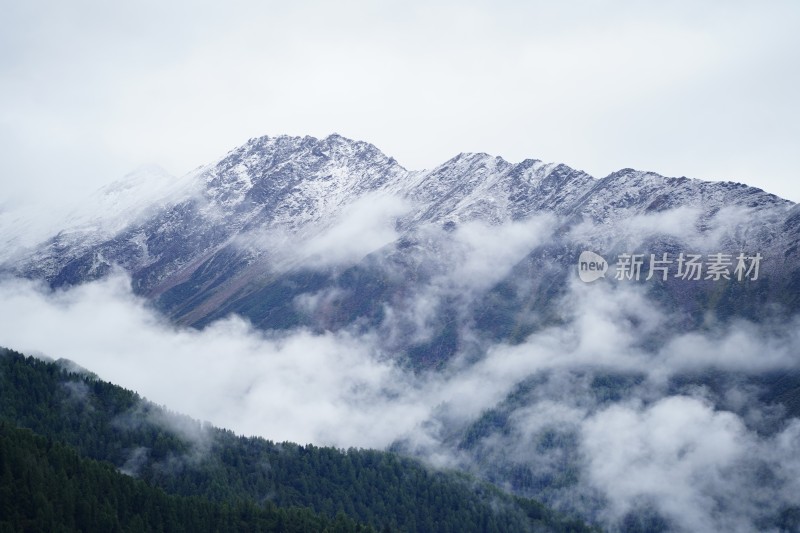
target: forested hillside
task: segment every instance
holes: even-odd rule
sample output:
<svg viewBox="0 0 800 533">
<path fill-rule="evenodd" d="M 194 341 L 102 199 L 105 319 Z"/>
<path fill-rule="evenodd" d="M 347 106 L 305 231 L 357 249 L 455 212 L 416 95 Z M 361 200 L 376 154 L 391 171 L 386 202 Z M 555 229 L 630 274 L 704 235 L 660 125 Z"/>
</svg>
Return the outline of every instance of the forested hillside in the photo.
<svg viewBox="0 0 800 533">
<path fill-rule="evenodd" d="M 2 507 L 3 520 L 20 521 L 28 518 L 31 506 L 44 509 L 41 520 L 66 518 L 65 506 L 78 504 L 65 495 L 56 498 L 47 491 L 59 486 L 88 496 L 91 512 L 87 520 L 109 520 L 125 530 L 134 496 L 112 497 L 108 495 L 128 491 L 161 500 L 168 513 L 155 516 L 141 514 L 136 521 L 178 520 L 193 508 L 211 523 L 253 524 L 252 530 L 269 531 L 280 519 L 289 520 L 308 531 L 320 531 L 329 526 L 346 531 L 357 530 L 357 522 L 388 531 L 457 532 L 591 531 L 585 524 L 558 515 L 535 501 L 518 498 L 464 475 L 430 469 L 416 461 L 391 453 L 368 450 L 341 450 L 244 437 L 180 416 L 147 402 L 134 393 L 86 374 L 72 372 L 66 362 L 47 362 L 6 350 L 0 357 L 0 419 L 6 421 L 4 428 L 4 473 L 13 467 L 11 485 L 4 477 L 4 488 L 32 480 L 16 498 Z M 139 480 L 119 476 L 107 466 L 77 457 L 107 462 Z M 47 440 L 14 430 L 13 425 L 28 428 Z M 277 512 L 276 507 L 294 510 Z M 310 509 L 320 517 L 297 507 Z"/>
<path fill-rule="evenodd" d="M 0 531 L 45 531 L 49 532 L 100 531 L 111 533 L 164 531 L 195 533 L 225 531 L 270 532 L 302 532 L 319 531 L 324 533 L 367 532 L 375 530 L 366 526 L 360 526 L 340 513 L 335 519 L 324 518 L 306 509 L 282 509 L 270 503 L 258 506 L 251 502 L 226 503 L 212 502 L 205 498 L 168 495 L 164 491 L 120 473 L 110 464 L 82 458 L 69 447 L 0 421 Z"/>
</svg>

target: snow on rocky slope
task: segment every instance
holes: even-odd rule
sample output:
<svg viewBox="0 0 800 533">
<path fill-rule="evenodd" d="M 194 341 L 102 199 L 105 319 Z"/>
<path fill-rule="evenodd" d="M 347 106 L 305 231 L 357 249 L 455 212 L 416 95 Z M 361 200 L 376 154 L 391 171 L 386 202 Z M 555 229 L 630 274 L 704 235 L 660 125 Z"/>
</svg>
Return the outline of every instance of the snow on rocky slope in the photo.
<svg viewBox="0 0 800 533">
<path fill-rule="evenodd" d="M 707 248 L 698 252 L 755 250 L 771 258 L 764 270 L 784 279 L 777 287 L 798 283 L 798 217 L 793 203 L 744 184 L 664 177 L 651 172 L 623 169 L 599 180 L 569 166 L 530 159 L 515 164 L 483 153 L 461 154 L 429 171 L 410 171 L 372 145 L 333 134 L 325 138 L 279 136 L 252 139 L 218 160 L 176 180 L 157 169 L 144 169 L 98 192 L 89 202 L 92 212 L 73 217 L 64 229 L 15 261 L 7 261 L 3 269 L 24 277 L 45 279 L 53 287 L 74 285 L 107 275 L 115 264 L 130 273 L 136 291 L 156 300 L 177 320 L 201 324 L 220 310 L 242 312 L 239 302 L 264 296 L 260 291 L 288 275 L 331 263 L 318 258 L 337 251 L 319 244 L 328 241 L 347 247 L 354 241 L 363 240 L 340 270 L 359 265 L 371 256 L 399 257 L 411 264 L 410 255 L 433 257 L 431 245 L 419 244 L 424 228 L 456 229 L 473 223 L 495 228 L 548 214 L 557 221 L 560 248 L 549 256 L 566 269 L 580 248 L 621 251 L 626 247 L 648 247 L 647 251 L 676 250 L 678 246 Z M 284 295 L 291 299 L 337 283 L 338 273 L 321 268 L 323 278 Z M 261 320 L 266 311 L 258 306 L 244 314 L 266 328 L 275 325 Z M 528 262 L 542 261 L 542 251 L 532 237 Z M 361 233 L 375 232 L 378 225 L 386 226 L 375 243 Z M 361 316 L 351 311 L 344 323 Z"/>
</svg>

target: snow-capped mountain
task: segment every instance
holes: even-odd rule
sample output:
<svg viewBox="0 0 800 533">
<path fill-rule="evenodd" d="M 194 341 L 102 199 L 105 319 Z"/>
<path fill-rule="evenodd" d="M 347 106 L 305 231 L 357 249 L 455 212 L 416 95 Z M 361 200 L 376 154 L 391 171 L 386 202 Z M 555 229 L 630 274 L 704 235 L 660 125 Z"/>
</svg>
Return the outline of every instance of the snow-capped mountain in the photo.
<svg viewBox="0 0 800 533">
<path fill-rule="evenodd" d="M 269 334 L 252 334 L 236 320 L 207 328 L 196 336 L 176 327 L 163 353 L 222 334 L 237 337 L 233 350 L 220 350 L 220 369 L 230 365 L 244 379 L 237 390 L 222 371 L 224 397 L 236 397 L 236 408 L 263 410 L 261 390 L 273 389 L 285 374 L 278 368 L 296 363 L 303 368 L 290 385 L 313 397 L 315 378 L 341 363 L 307 352 L 334 339 L 338 350 L 349 353 L 356 338 L 369 368 L 346 367 L 340 372 L 357 377 L 333 384 L 324 402 L 348 404 L 349 413 L 371 412 L 384 423 L 409 426 L 392 436 L 391 449 L 429 458 L 439 458 L 511 490 L 624 531 L 726 530 L 742 521 L 737 512 L 761 498 L 745 515 L 756 524 L 786 524 L 784 517 L 796 515 L 795 471 L 800 410 L 800 374 L 797 370 L 797 314 L 800 309 L 800 205 L 740 183 L 702 181 L 625 168 L 599 180 L 567 165 L 530 159 L 515 163 L 484 153 L 461 154 L 428 171 L 409 170 L 368 143 L 333 135 L 325 138 L 261 137 L 178 179 L 154 169 L 138 172 L 100 191 L 52 237 L 3 261 L 2 273 L 43 280 L 56 289 L 81 284 L 125 270 L 135 291 L 177 324 L 202 328 L 235 313 Z M 720 518 L 726 527 L 679 528 L 683 506 L 674 507 L 668 495 L 698 493 L 694 508 Z M 624 482 L 636 476 L 647 486 L 624 496 L 621 515 L 604 518 Z M 260 344 L 300 339 L 290 356 Z M 727 442 L 740 451 L 717 463 L 716 450 Z M 387 364 L 385 378 L 374 378 L 372 363 Z M 238 355 L 240 336 L 258 346 Z M 593 252 L 591 263 L 579 268 L 582 252 Z M 277 412 L 293 401 L 278 394 Z M 688 276 L 690 258 L 703 271 Z M 85 297 L 91 317 L 98 298 Z M 624 269 L 638 257 L 640 273 Z M 250 375 L 251 362 L 269 362 Z M 183 350 L 195 365 L 193 344 Z M 397 413 L 422 412 L 406 421 Z M 139 365 L 137 345 L 130 364 Z"/>
<path fill-rule="evenodd" d="M 761 253 L 762 285 L 665 284 L 670 297 L 684 302 L 687 309 L 710 305 L 702 295 L 723 290 L 716 309 L 731 315 L 730 304 L 747 293 L 751 306 L 777 299 L 792 310 L 799 304 L 785 289 L 798 284 L 800 219 L 795 204 L 744 184 L 667 177 L 626 168 L 599 180 L 565 165 L 530 159 L 515 164 L 487 154 L 461 154 L 431 170 L 411 172 L 370 144 L 332 135 L 323 139 L 281 136 L 255 138 L 216 161 L 178 180 L 150 168 L 102 190 L 90 203 L 101 211 L 72 221 L 59 233 L 4 268 L 24 277 L 45 279 L 53 287 L 75 285 L 107 275 L 115 264 L 130 273 L 135 288 L 179 322 L 201 326 L 232 311 L 244 315 L 260 327 L 342 327 L 364 321 L 381 324 L 389 308 L 410 309 L 427 283 L 458 275 L 469 254 L 486 248 L 486 239 L 475 241 L 479 227 L 501 250 L 518 250 L 484 279 L 492 282 L 476 291 L 474 283 L 437 299 L 439 313 L 456 313 L 498 335 L 508 334 L 508 323 L 525 323 L 522 332 L 534 327 L 538 319 L 520 319 L 520 313 L 542 317 L 574 273 L 577 256 L 583 248 L 605 253 L 640 252 Z M 526 243 L 526 223 L 542 220 L 548 237 L 532 234 Z M 457 343 L 444 325 L 432 338 Z"/>
</svg>

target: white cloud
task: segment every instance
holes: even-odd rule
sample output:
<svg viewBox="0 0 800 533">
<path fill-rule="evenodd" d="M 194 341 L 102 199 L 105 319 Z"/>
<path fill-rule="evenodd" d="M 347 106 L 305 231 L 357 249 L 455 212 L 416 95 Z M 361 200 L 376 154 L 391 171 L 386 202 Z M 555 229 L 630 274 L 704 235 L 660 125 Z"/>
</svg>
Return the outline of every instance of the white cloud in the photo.
<svg viewBox="0 0 800 533">
<path fill-rule="evenodd" d="M 622 515 L 630 510 L 631 503 L 641 496 L 653 497 L 660 508 L 667 510 L 670 518 L 682 521 L 685 529 L 695 531 L 712 531 L 717 529 L 707 520 L 715 506 L 713 499 L 716 491 L 708 491 L 707 485 L 719 482 L 722 470 L 743 457 L 747 448 L 746 431 L 736 416 L 730 413 L 715 413 L 712 408 L 691 397 L 670 397 L 642 410 L 625 406 L 614 406 L 597 414 L 586 422 L 583 431 L 584 447 L 590 455 L 590 476 L 593 482 L 601 486 L 613 502 L 612 512 Z"/>
<path fill-rule="evenodd" d="M 397 219 L 408 211 L 409 207 L 406 201 L 391 195 L 373 193 L 364 196 L 349 204 L 336 221 L 325 221 L 329 225 L 321 232 L 298 244 L 295 252 L 301 256 L 306 266 L 319 266 L 356 263 L 365 256 L 394 241 L 399 237 L 395 227 Z"/>
<path fill-rule="evenodd" d="M 796 471 L 798 446 L 796 420 L 773 438 L 762 438 L 748 431 L 740 419 L 732 413 L 718 410 L 708 403 L 693 397 L 671 395 L 650 405 L 632 404 L 614 405 L 587 418 L 581 428 L 582 448 L 588 456 L 590 481 L 606 493 L 612 504 L 604 511 L 617 520 L 644 502 L 650 503 L 663 513 L 676 531 L 714 531 L 753 532 L 762 530 L 757 518 L 776 511 L 779 505 L 794 501 L 792 490 L 795 483 L 788 474 L 765 482 L 765 468 L 777 473 L 786 468 Z"/>
<path fill-rule="evenodd" d="M 387 303 L 387 323 L 367 332 L 258 331 L 236 316 L 215 322 L 200 331 L 171 326 L 130 291 L 129 280 L 123 274 L 54 293 L 25 280 L 0 281 L 0 344 L 27 352 L 71 359 L 106 379 L 137 391 L 157 403 L 245 434 L 258 434 L 271 439 L 348 446 L 384 447 L 399 440 L 437 464 L 475 465 L 448 441 L 490 408 L 501 406 L 521 383 L 536 377 L 525 403 L 512 407 L 507 434 L 493 433 L 479 443 L 488 456 L 538 469 L 536 474 L 576 473 L 578 484 L 559 489 L 552 497 L 557 505 L 592 513 L 592 502 L 608 500 L 604 522 L 613 528 L 626 512 L 650 501 L 659 512 L 686 531 L 708 530 L 755 531 L 758 519 L 786 504 L 796 504 L 799 441 L 796 420 L 778 425 L 778 407 L 763 406 L 754 387 L 714 391 L 697 387 L 676 393 L 668 388 L 669 378 L 679 373 L 710 368 L 723 372 L 797 371 L 798 330 L 795 322 L 783 325 L 736 322 L 706 332 L 672 332 L 670 312 L 650 302 L 641 285 L 585 284 L 573 279 L 557 309 L 560 322 L 536 331 L 520 344 L 492 343 L 459 322 L 466 339 L 472 337 L 480 354 L 463 350 L 442 371 L 416 374 L 400 368 L 384 349 L 400 339 L 430 336 L 442 298 L 479 293 L 500 279 L 532 248 L 550 238 L 553 224 L 548 218 L 502 226 L 462 225 L 428 251 L 441 252 L 437 271 L 405 301 Z M 375 202 L 356 207 L 328 227 L 323 253 L 341 252 L 336 261 L 351 261 L 394 236 L 392 224 L 382 227 L 398 205 Z M 593 377 L 605 372 L 642 376 L 616 399 L 603 400 L 592 387 Z M 537 452 L 542 435 L 551 429 L 576 437 L 577 449 L 566 439 L 557 447 Z M 297 303 L 311 309 L 337 294 L 320 294 L 301 297 Z M 367 224 L 375 234 L 352 247 L 353 232 Z M 761 465 L 776 475 L 766 486 L 758 486 Z M 391 330 L 400 323 L 409 330 Z M 443 237 L 432 230 L 428 237 Z"/>
<path fill-rule="evenodd" d="M 378 400 L 377 393 L 401 387 L 404 381 L 391 363 L 379 363 L 369 351 L 369 345 L 344 333 L 317 335 L 301 330 L 285 336 L 269 335 L 254 331 L 238 317 L 215 323 L 203 331 L 171 328 L 130 293 L 127 278 L 116 276 L 102 282 L 87 284 L 72 290 L 50 295 L 28 283 L 3 283 L 0 288 L 5 302 L 0 336 L 4 345 L 72 360 L 108 380 L 136 390 L 153 401 L 204 420 L 242 432 L 301 442 L 321 442 L 341 445 L 384 446 L 404 427 L 403 418 L 413 425 L 421 414 L 418 406 L 394 406 Z"/>
<path fill-rule="evenodd" d="M 275 227 L 254 230 L 236 237 L 236 245 L 253 254 L 268 257 L 270 270 L 281 271 L 300 265 L 310 268 L 319 268 L 333 266 L 349 266 L 358 262 L 366 256 L 395 241 L 400 237 L 396 228 L 398 218 L 409 211 L 411 205 L 402 198 L 381 192 L 371 192 L 339 208 L 334 218 L 313 221 L 293 231 Z"/>
<path fill-rule="evenodd" d="M 492 225 L 477 221 L 469 222 L 459 225 L 452 236 L 451 248 L 442 254 L 456 268 L 447 274 L 456 285 L 483 291 L 506 277 L 512 268 L 536 247 L 550 240 L 555 224 L 554 217 L 543 215 L 521 221 L 498 225 Z"/>
</svg>

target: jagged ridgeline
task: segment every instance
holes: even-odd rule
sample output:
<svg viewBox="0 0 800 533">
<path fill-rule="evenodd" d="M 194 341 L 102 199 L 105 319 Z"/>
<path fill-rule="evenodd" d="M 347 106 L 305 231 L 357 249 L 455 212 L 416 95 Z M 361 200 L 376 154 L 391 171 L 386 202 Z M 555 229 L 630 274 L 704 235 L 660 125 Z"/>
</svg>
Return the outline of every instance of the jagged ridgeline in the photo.
<svg viewBox="0 0 800 533">
<path fill-rule="evenodd" d="M 514 342 L 558 319 L 558 302 L 566 291 L 582 249 L 614 257 L 627 252 L 675 259 L 682 252 L 763 255 L 758 281 L 750 283 L 670 280 L 643 284 L 663 306 L 682 311 L 686 328 L 701 326 L 711 312 L 723 320 L 738 316 L 757 321 L 780 308 L 785 315 L 800 310 L 800 206 L 744 184 L 669 177 L 625 168 L 599 180 L 567 165 L 528 159 L 515 164 L 484 153 L 461 154 L 431 170 L 409 171 L 371 144 L 334 135 L 325 138 L 280 136 L 254 138 L 221 158 L 181 178 L 134 176 L 103 191 L 92 203 L 97 214 L 66 223 L 57 234 L 0 267 L 16 275 L 45 281 L 52 287 L 69 287 L 107 276 L 116 267 L 128 272 L 135 292 L 149 300 L 176 323 L 201 327 L 235 312 L 264 330 L 304 327 L 325 331 L 351 327 L 411 329 L 399 320 L 423 298 L 437 311 L 428 320 L 433 339 L 422 342 L 414 335 L 386 335 L 397 341 L 385 349 L 420 366 L 437 366 L 468 344 L 469 335 Z M 502 245 L 471 261 L 470 248 L 480 230 Z"/>
<path fill-rule="evenodd" d="M 299 531 L 520 532 L 531 531 L 578 532 L 595 530 L 558 514 L 532 500 L 515 497 L 465 475 L 426 468 L 418 462 L 392 453 L 367 450 L 341 450 L 243 437 L 168 411 L 145 400 L 132 392 L 102 381 L 64 361 L 48 362 L 4 349 L 0 354 L 0 531 Z"/>
</svg>

